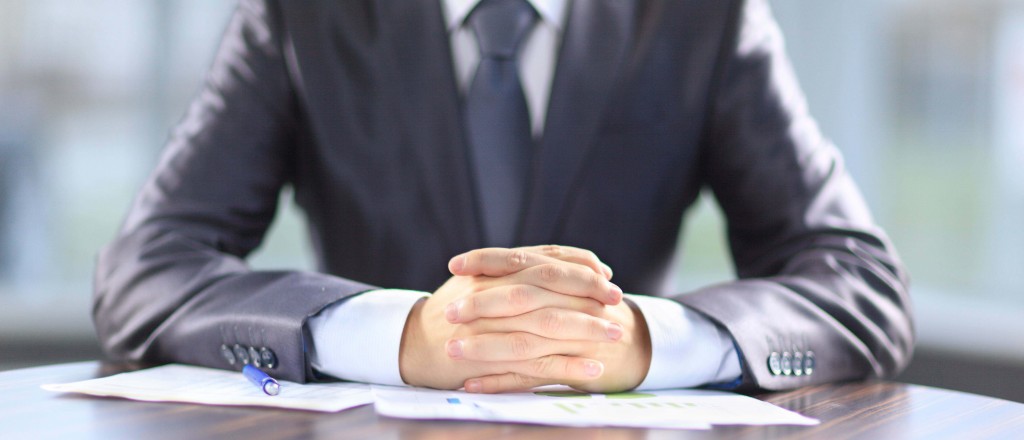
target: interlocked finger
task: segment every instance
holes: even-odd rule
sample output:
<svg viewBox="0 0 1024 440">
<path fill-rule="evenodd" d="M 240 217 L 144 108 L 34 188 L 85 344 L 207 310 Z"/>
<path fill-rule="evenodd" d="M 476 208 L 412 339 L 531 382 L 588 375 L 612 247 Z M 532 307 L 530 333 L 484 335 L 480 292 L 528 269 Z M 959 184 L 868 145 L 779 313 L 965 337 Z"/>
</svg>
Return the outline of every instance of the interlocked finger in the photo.
<svg viewBox="0 0 1024 440">
<path fill-rule="evenodd" d="M 506 277 L 516 283 L 537 286 L 553 292 L 574 296 L 593 299 L 607 305 L 617 305 L 622 299 L 623 293 L 622 289 L 595 273 L 578 265 L 561 262 L 550 264 L 539 264 L 510 275 Z"/>
<path fill-rule="evenodd" d="M 592 359 L 555 355 L 523 362 L 518 362 L 510 365 L 510 372 L 470 379 L 464 382 L 466 391 L 476 393 L 494 393 L 525 390 L 540 386 L 552 384 L 572 384 L 597 379 L 604 373 L 604 367 L 602 363 Z"/>
<path fill-rule="evenodd" d="M 570 246 L 558 245 L 541 245 L 515 248 L 563 261 L 571 262 L 589 267 L 596 272 L 604 274 L 607 280 L 611 280 L 613 273 L 611 267 L 601 261 L 594 252 L 588 250 Z"/>
<path fill-rule="evenodd" d="M 558 354 L 569 355 L 574 355 L 585 351 L 587 342 L 556 340 L 550 339 L 524 332 L 514 332 L 510 333 L 493 333 L 462 337 L 447 341 L 446 349 L 448 356 L 455 359 L 490 362 L 515 361 L 520 361 Z"/>
<path fill-rule="evenodd" d="M 529 333 L 549 339 L 575 341 L 609 342 L 619 340 L 624 335 L 623 325 L 583 313 L 564 309 L 545 308 L 510 318 L 489 318 L 479 319 L 467 325 L 473 333 L 479 335 L 493 333 Z"/>
<path fill-rule="evenodd" d="M 609 281 L 612 273 L 610 268 L 599 260 L 592 252 L 570 247 L 549 245 L 545 246 L 526 247 L 509 249 L 505 248 L 486 248 L 469 251 L 452 258 L 449 263 L 449 270 L 454 275 L 485 275 L 494 277 L 503 276 L 541 264 L 548 264 L 558 262 L 564 262 L 571 263 L 585 267 Z"/>
<path fill-rule="evenodd" d="M 464 384 L 465 391 L 471 393 L 493 394 L 505 392 L 519 391 L 523 391 L 546 385 L 552 385 L 560 383 L 558 380 L 537 378 L 516 373 L 507 373 L 498 375 L 488 376 L 466 380 Z"/>
<path fill-rule="evenodd" d="M 446 306 L 445 315 L 447 320 L 452 323 L 463 323 L 470 322 L 479 318 L 499 318 L 516 316 L 546 308 L 554 308 L 578 311 L 592 315 L 596 315 L 602 312 L 604 305 L 596 300 L 561 294 L 528 284 L 517 284 L 513 285 L 503 285 L 468 295 Z"/>
</svg>

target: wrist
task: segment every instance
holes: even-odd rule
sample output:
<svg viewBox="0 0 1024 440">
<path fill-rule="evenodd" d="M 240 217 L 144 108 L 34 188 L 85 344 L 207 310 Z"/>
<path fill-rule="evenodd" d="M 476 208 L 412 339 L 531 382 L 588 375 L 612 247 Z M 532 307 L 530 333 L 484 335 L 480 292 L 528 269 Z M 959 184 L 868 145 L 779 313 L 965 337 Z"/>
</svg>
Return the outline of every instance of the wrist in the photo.
<svg viewBox="0 0 1024 440">
<path fill-rule="evenodd" d="M 399 352 L 399 370 L 402 381 L 409 385 L 419 385 L 420 381 L 416 374 L 423 371 L 421 364 L 424 344 L 423 339 L 424 333 L 422 325 L 422 311 L 427 298 L 423 298 L 415 303 L 409 312 L 403 332 Z"/>
<path fill-rule="evenodd" d="M 627 304 L 632 314 L 633 353 L 636 355 L 635 359 L 637 359 L 633 366 L 632 374 L 630 378 L 631 388 L 636 388 L 643 382 L 649 371 L 652 358 L 652 346 L 650 332 L 645 318 L 640 308 L 633 302 L 624 298 L 624 303 Z"/>
</svg>

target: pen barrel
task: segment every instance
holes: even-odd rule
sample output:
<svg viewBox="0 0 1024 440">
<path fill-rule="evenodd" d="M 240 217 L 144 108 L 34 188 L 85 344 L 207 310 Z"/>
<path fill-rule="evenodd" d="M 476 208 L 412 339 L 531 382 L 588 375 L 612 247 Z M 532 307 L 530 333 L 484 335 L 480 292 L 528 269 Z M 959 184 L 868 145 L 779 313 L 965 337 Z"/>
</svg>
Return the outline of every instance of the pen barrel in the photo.
<svg viewBox="0 0 1024 440">
<path fill-rule="evenodd" d="M 253 384 L 259 388 L 267 395 L 277 395 L 280 390 L 280 386 L 276 380 L 257 368 L 251 365 L 245 365 L 242 371 L 243 375 Z"/>
</svg>

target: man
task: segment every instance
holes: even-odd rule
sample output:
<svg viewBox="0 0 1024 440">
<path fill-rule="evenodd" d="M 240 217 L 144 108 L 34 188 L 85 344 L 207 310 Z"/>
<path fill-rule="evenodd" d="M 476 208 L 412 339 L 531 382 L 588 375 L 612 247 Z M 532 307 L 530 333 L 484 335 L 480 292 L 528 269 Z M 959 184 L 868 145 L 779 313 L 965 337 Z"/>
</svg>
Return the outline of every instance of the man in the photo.
<svg viewBox="0 0 1024 440">
<path fill-rule="evenodd" d="M 568 2 L 538 0 L 289 2 L 243 1 L 230 25 L 204 88 L 173 135 L 153 178 L 146 184 L 115 241 L 101 253 L 96 275 L 95 322 L 105 349 L 115 359 L 182 362 L 225 368 L 253 362 L 283 379 L 301 381 L 331 378 L 497 393 L 557 382 L 592 391 L 710 385 L 742 389 L 782 389 L 820 382 L 892 374 L 907 364 L 913 339 L 906 274 L 882 231 L 873 223 L 836 150 L 821 136 L 807 111 L 765 0 L 635 1 L 595 0 Z M 653 298 L 667 271 L 684 212 L 704 186 L 711 189 L 725 214 L 738 281 Z M 320 272 L 251 271 L 243 260 L 263 239 L 283 185 L 290 185 L 307 216 Z"/>
</svg>

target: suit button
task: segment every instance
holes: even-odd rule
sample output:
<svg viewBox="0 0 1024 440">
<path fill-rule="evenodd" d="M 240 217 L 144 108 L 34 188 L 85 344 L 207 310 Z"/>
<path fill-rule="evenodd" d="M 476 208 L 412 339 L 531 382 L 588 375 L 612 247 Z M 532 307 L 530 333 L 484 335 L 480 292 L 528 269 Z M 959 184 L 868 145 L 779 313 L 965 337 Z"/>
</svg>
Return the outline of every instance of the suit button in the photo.
<svg viewBox="0 0 1024 440">
<path fill-rule="evenodd" d="M 815 367 L 816 362 L 815 360 L 815 356 L 813 351 L 807 351 L 804 356 L 803 365 L 803 370 L 805 375 L 809 375 L 813 374 Z"/>
<path fill-rule="evenodd" d="M 793 353 L 792 367 L 793 375 L 799 376 L 803 375 L 803 355 L 801 352 L 797 351 Z"/>
<path fill-rule="evenodd" d="M 792 355 L 788 352 L 783 352 L 781 360 L 781 369 L 783 374 L 788 376 L 792 374 Z"/>
<path fill-rule="evenodd" d="M 277 364 L 277 360 L 276 356 L 273 351 L 268 348 L 264 347 L 260 351 L 260 355 L 263 365 L 267 368 L 272 369 L 276 368 Z"/>
<path fill-rule="evenodd" d="M 258 368 L 261 367 L 261 358 L 260 354 L 255 347 L 250 346 L 248 349 L 248 354 L 250 359 L 253 365 Z"/>
<path fill-rule="evenodd" d="M 245 365 L 249 365 L 250 361 L 247 350 L 240 345 L 236 343 L 233 347 L 233 351 L 235 356 L 240 364 Z"/>
<path fill-rule="evenodd" d="M 232 349 L 225 344 L 220 345 L 220 352 L 223 358 L 227 361 L 229 365 L 235 365 L 236 359 L 232 350 Z"/>
<path fill-rule="evenodd" d="M 772 375 L 779 375 L 781 372 L 780 359 L 780 355 L 776 352 L 772 352 L 769 356 L 767 361 L 769 370 Z"/>
</svg>

